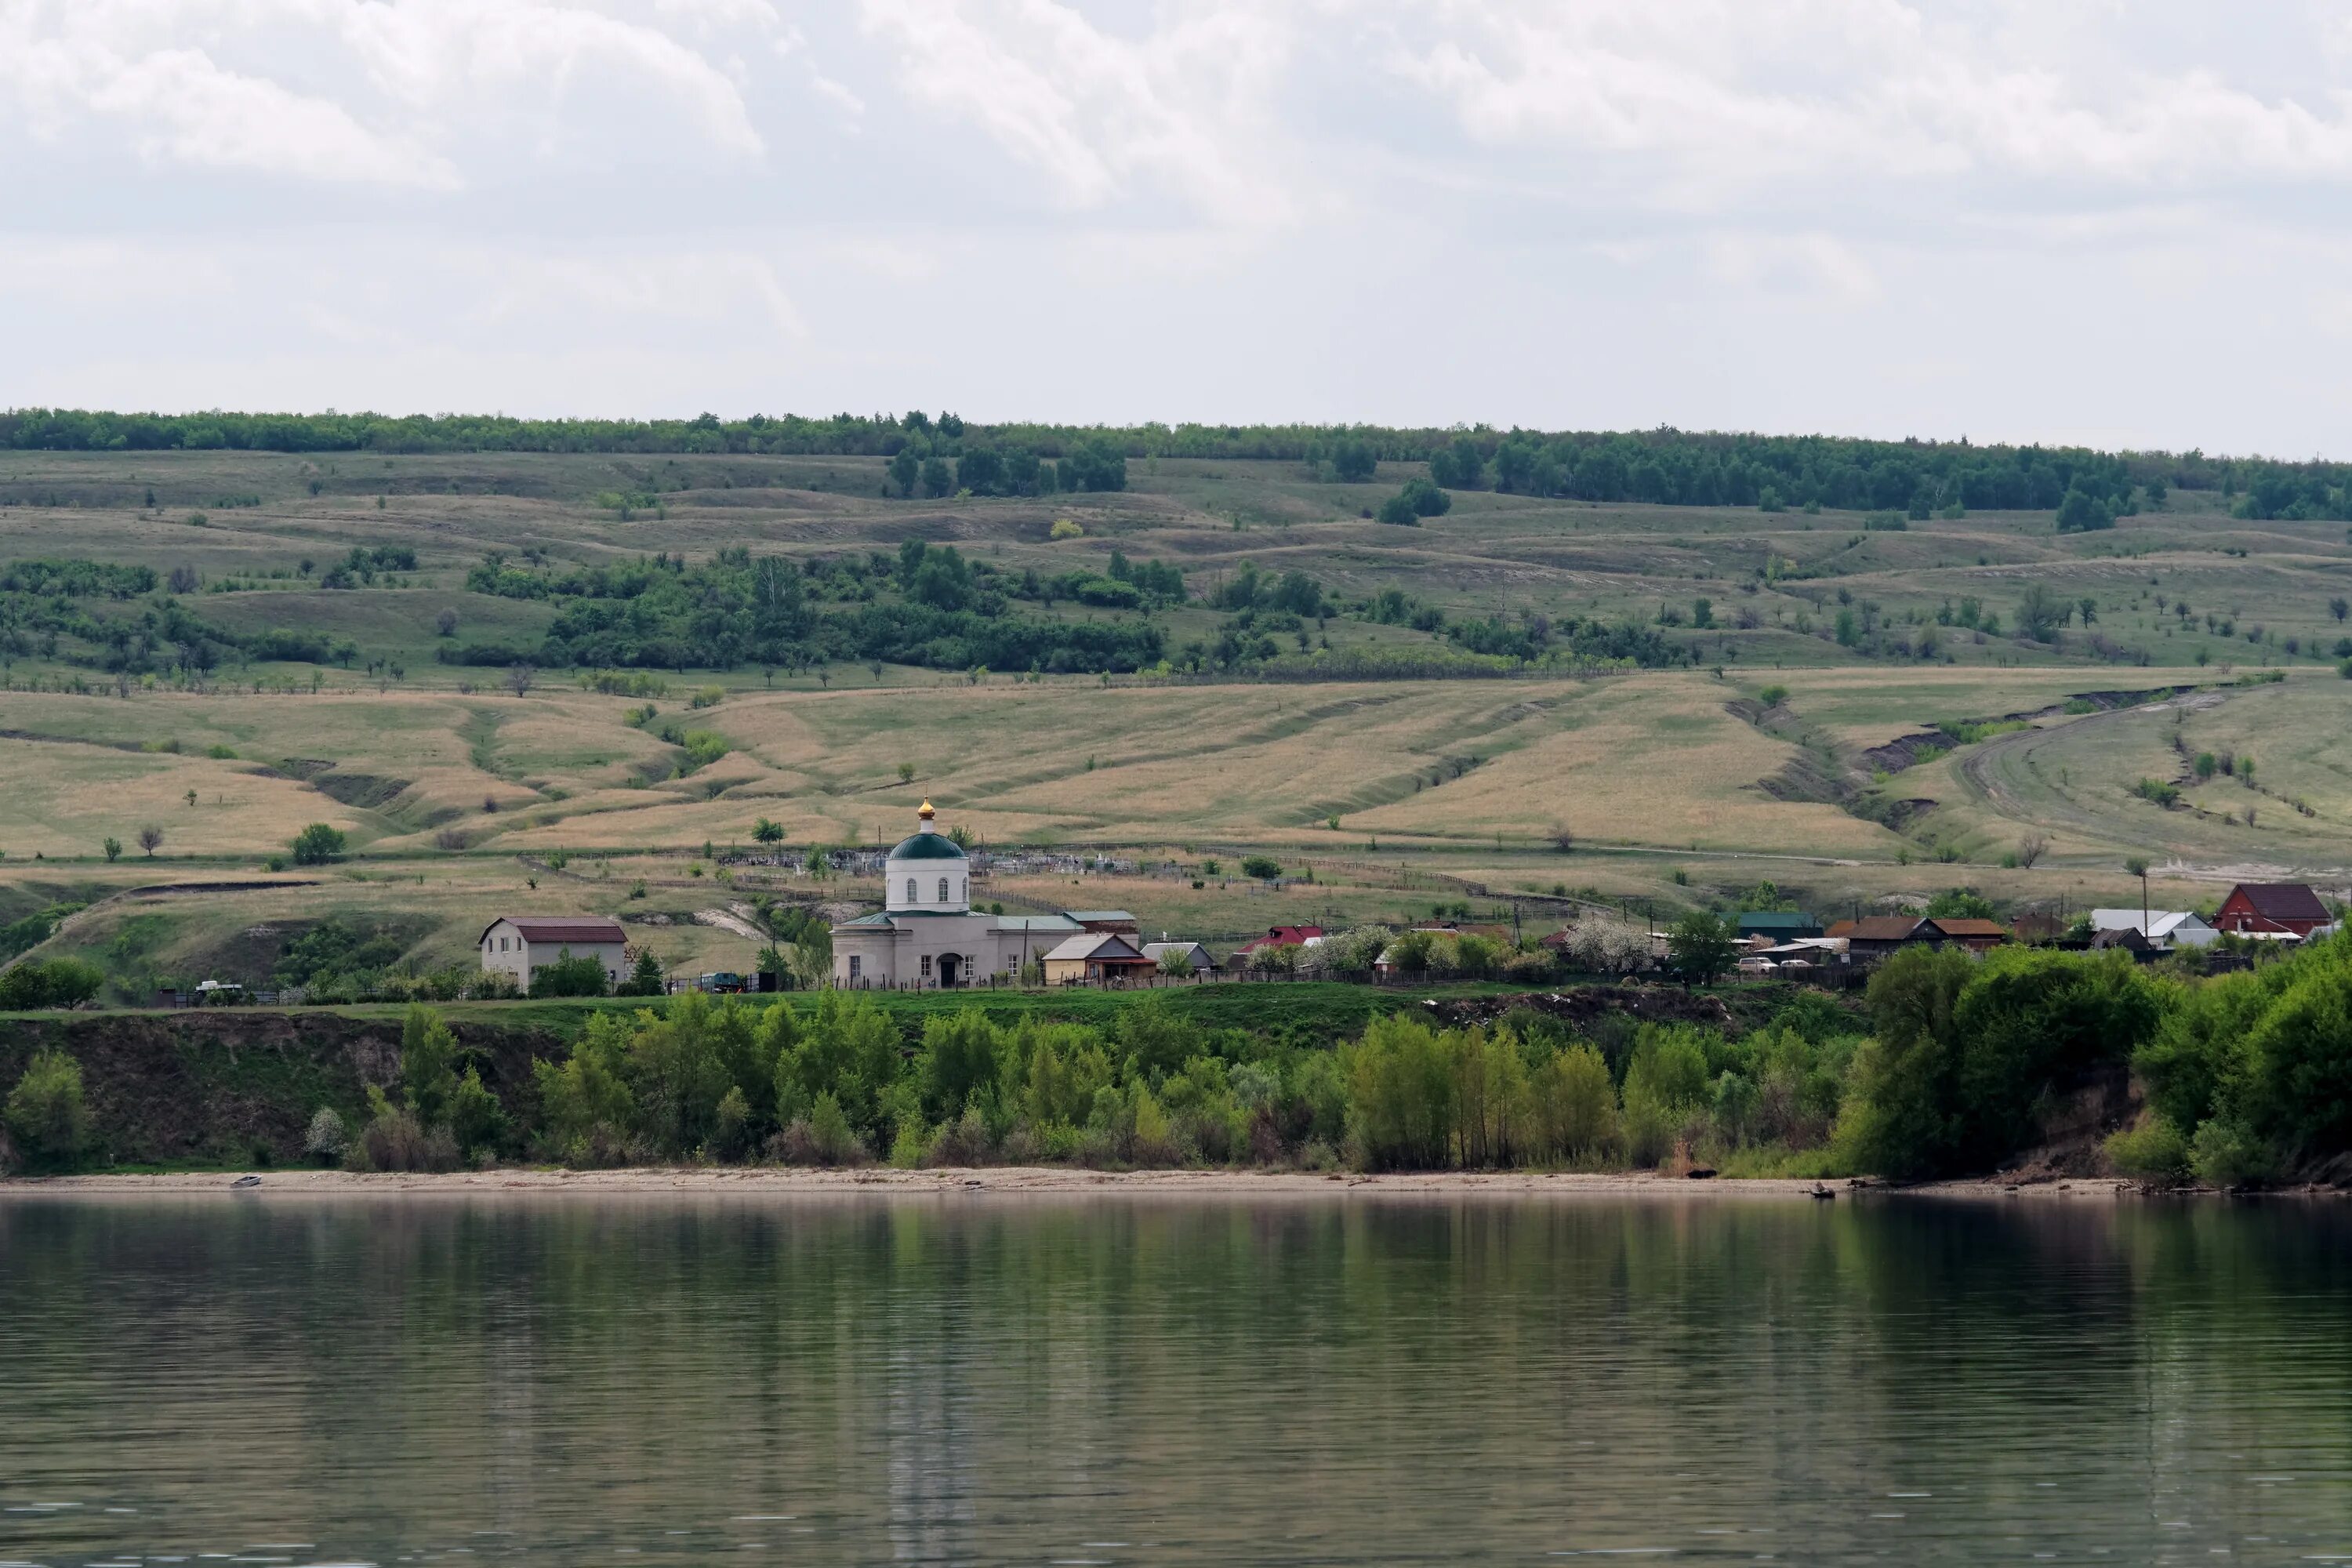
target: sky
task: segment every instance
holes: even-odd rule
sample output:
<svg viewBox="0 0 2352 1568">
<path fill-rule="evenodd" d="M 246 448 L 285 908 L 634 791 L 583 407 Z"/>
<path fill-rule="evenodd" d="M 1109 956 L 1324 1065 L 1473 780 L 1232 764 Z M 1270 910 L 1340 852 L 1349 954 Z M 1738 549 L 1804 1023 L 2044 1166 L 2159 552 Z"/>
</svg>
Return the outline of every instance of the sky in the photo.
<svg viewBox="0 0 2352 1568">
<path fill-rule="evenodd" d="M 951 409 L 977 420 L 1319 422 L 1711 429 L 2058 442 L 2352 459 L 2352 0 L 0 0 L 0 405 L 662 416 Z"/>
</svg>

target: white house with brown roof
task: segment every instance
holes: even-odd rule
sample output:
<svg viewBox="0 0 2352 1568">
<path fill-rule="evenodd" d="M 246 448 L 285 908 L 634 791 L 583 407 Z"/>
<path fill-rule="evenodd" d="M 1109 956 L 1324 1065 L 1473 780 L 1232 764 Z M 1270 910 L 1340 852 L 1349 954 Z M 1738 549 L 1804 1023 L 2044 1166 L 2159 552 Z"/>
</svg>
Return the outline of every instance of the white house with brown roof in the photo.
<svg viewBox="0 0 2352 1568">
<path fill-rule="evenodd" d="M 520 989 L 529 989 L 533 973 L 562 958 L 595 957 L 605 970 L 609 983 L 616 984 L 627 976 L 626 938 L 619 921 L 605 917 L 551 917 L 510 916 L 499 918 L 485 928 L 478 942 L 484 971 L 502 971 L 512 977 Z"/>
</svg>

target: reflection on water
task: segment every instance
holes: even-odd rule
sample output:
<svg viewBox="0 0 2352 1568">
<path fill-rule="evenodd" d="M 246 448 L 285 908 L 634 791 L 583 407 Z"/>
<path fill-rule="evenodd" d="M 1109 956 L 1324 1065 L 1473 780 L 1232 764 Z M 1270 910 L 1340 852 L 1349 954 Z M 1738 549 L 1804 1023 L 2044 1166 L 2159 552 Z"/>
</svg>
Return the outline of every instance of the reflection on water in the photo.
<svg viewBox="0 0 2352 1568">
<path fill-rule="evenodd" d="M 1545 1202 L 922 1196 L 270 1198 L 0 1201 L 0 1562 L 436 1562 L 491 1558 L 546 1563 L 1481 1563 L 1636 1552 L 1816 1563 L 2352 1561 L 2352 1214 L 2326 1206 Z"/>
</svg>

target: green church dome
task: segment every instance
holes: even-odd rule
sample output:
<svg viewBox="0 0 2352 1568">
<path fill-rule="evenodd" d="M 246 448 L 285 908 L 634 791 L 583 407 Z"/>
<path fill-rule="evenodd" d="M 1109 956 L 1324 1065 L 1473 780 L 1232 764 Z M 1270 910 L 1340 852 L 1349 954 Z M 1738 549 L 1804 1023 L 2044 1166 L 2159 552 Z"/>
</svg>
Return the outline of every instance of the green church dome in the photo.
<svg viewBox="0 0 2352 1568">
<path fill-rule="evenodd" d="M 923 830 L 902 841 L 891 850 L 887 858 L 888 862 L 914 860 L 963 860 L 967 858 L 964 850 L 949 837 L 937 832 L 931 826 L 937 812 L 929 801 L 925 800 L 918 810 Z"/>
<path fill-rule="evenodd" d="M 934 831 L 919 833 L 902 841 L 890 851 L 887 859 L 892 862 L 913 860 L 963 860 L 967 858 L 964 850 L 945 835 Z"/>
</svg>

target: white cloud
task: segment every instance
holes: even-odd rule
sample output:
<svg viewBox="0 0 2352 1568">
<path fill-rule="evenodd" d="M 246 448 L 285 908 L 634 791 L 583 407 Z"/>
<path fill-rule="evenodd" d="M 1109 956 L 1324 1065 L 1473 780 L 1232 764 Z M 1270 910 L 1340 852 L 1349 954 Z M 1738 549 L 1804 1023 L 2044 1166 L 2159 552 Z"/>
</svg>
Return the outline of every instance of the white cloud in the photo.
<svg viewBox="0 0 2352 1568">
<path fill-rule="evenodd" d="M 1118 199 L 1173 192 L 1194 212 L 1222 223 L 1278 222 L 1288 215 L 1289 199 L 1276 174 L 1275 77 L 1292 43 L 1284 6 L 1209 4 L 1181 6 L 1141 37 L 1125 38 L 1092 23 L 1073 5 L 1041 0 L 860 0 L 864 29 L 893 50 L 900 88 L 917 103 L 944 118 L 970 122 L 1015 159 L 1045 174 L 1060 200 L 1076 208 L 1099 207 Z"/>
<path fill-rule="evenodd" d="M 1876 273 L 1855 249 L 1832 236 L 1819 233 L 1788 236 L 1726 233 L 1712 237 L 1706 244 L 1709 269 L 1719 281 L 1776 292 L 1821 293 L 1856 304 L 1876 300 L 1881 291 Z"/>
<path fill-rule="evenodd" d="M 450 188 L 516 154 L 560 159 L 570 130 L 649 110 L 684 122 L 699 143 L 730 156 L 756 157 L 765 151 L 737 84 L 724 70 L 660 27 L 579 5 L 510 0 L 0 0 L 0 128 L 12 119 L 51 145 L 76 135 L 84 121 L 122 127 L 136 153 L 150 163 L 352 184 Z M 656 15 L 683 16 L 698 28 L 774 25 L 772 8 L 739 0 L 657 0 Z"/>
<path fill-rule="evenodd" d="M 1857 174 L 1900 181 L 1981 174 L 2166 188 L 2252 177 L 2342 181 L 2352 176 L 2352 117 L 2341 90 L 2310 103 L 2232 84 L 2208 68 L 2168 69 L 2111 48 L 2093 60 L 2019 52 L 2030 31 L 1968 25 L 1970 9 L 1887 0 L 1462 0 L 1441 7 L 1399 6 L 1386 66 L 1447 105 L 1467 134 L 1489 146 L 1640 157 L 1702 187 L 1754 180 L 1827 182 Z M 2110 46 L 2131 24 L 2102 6 Z"/>
<path fill-rule="evenodd" d="M 377 184 L 446 186 L 456 178 L 446 163 L 404 139 L 372 132 L 342 107 L 319 96 L 297 92 L 275 81 L 226 68 L 199 48 L 174 47 L 124 47 L 135 29 L 127 16 L 119 38 L 92 24 L 96 13 L 81 13 L 58 28 L 42 28 L 32 5 L 20 5 L 0 12 L 0 110 L 13 101 L 36 136 L 53 142 L 67 136 L 79 116 L 89 115 L 129 127 L 136 152 L 150 161 Z"/>
<path fill-rule="evenodd" d="M 499 250 L 481 252 L 465 258 L 480 289 L 465 311 L 478 325 L 544 320 L 575 322 L 585 310 L 593 319 L 622 317 L 639 321 L 674 321 L 739 326 L 747 315 L 763 318 L 775 333 L 792 339 L 806 338 L 809 329 L 772 262 L 740 249 L 623 255 Z"/>
<path fill-rule="evenodd" d="M 415 113 L 436 116 L 522 100 L 551 119 L 562 110 L 580 78 L 599 70 L 612 71 L 630 96 L 663 100 L 688 114 L 711 145 L 728 153 L 756 154 L 764 149 L 736 82 L 703 56 L 656 26 L 631 22 L 576 5 L 463 0 L 372 0 L 337 6 L 338 34 L 376 83 Z M 773 21 L 769 6 L 692 6 L 699 22 Z M 308 11 L 319 0 L 279 0 Z M 663 11 L 681 10 L 674 0 Z"/>
</svg>

